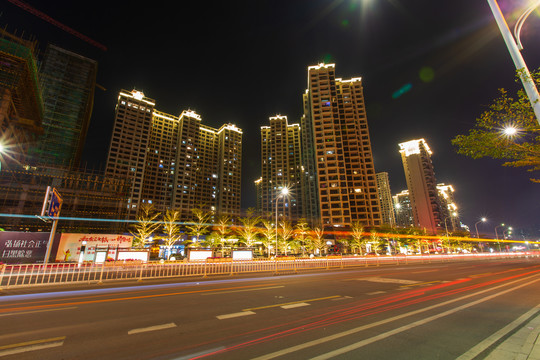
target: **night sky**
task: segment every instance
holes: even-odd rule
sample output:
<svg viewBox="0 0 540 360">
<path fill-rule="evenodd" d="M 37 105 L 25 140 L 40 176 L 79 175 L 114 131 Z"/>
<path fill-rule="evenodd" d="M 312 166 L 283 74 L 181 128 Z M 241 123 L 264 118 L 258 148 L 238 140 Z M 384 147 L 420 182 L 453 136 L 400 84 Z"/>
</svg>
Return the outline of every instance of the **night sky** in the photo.
<svg viewBox="0 0 540 360">
<path fill-rule="evenodd" d="M 336 64 L 336 75 L 341 78 L 362 77 L 376 172 L 389 172 L 392 194 L 407 188 L 397 143 L 423 137 L 431 148 L 437 183 L 453 184 L 462 221 L 475 232 L 474 224 L 484 215 L 489 222 L 477 224 L 480 232 L 494 237 L 494 227 L 503 222 L 517 229 L 523 229 L 536 238 L 540 237 L 540 185 L 528 181 L 532 174 L 520 169 L 501 167 L 502 161 L 487 159 L 475 160 L 456 154 L 450 139 L 468 131 L 502 87 L 514 92 L 522 86 L 515 81 L 515 69 L 486 0 L 454 0 L 445 2 L 429 0 L 285 0 L 148 2 L 114 1 L 26 1 L 32 6 L 69 27 L 106 46 L 108 51 L 103 51 L 4 0 L 2 2 L 0 25 L 25 36 L 33 35 L 43 48 L 49 42 L 98 61 L 98 82 L 106 91 L 97 89 L 85 156 L 89 168 L 104 168 L 114 119 L 114 110 L 119 90 L 136 88 L 155 100 L 157 109 L 175 115 L 188 108 L 199 113 L 204 124 L 215 127 L 231 121 L 244 131 L 242 205 L 244 209 L 255 206 L 254 182 L 260 175 L 260 125 L 268 125 L 268 118 L 276 114 L 287 115 L 290 123 L 298 123 L 302 113 L 302 95 L 307 85 L 307 67 L 323 62 Z M 530 16 L 522 30 L 523 56 L 531 70 L 540 67 L 540 10 Z M 523 0 L 498 0 L 511 27 Z"/>
</svg>

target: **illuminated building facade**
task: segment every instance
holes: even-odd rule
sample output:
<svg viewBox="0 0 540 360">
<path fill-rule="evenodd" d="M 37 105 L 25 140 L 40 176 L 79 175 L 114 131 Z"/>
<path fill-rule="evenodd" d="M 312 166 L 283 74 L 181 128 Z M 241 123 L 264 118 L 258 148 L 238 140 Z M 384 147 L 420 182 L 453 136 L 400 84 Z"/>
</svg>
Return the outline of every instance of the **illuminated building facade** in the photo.
<svg viewBox="0 0 540 360">
<path fill-rule="evenodd" d="M 454 231 L 460 229 L 460 220 L 459 215 L 458 208 L 455 202 L 454 193 L 454 189 L 452 185 L 447 185 L 442 183 L 437 185 L 438 194 L 441 205 L 441 212 L 442 226 L 446 226 L 449 230 Z"/>
<path fill-rule="evenodd" d="M 146 159 L 149 147 L 150 135 L 152 129 L 153 113 L 155 100 L 145 97 L 142 92 L 134 90 L 130 92 L 122 90 L 119 95 L 115 111 L 115 119 L 105 172 L 109 176 L 129 179 L 131 185 L 128 200 L 128 218 L 132 219 L 136 217 L 138 209 L 143 202 L 142 194 L 146 164 Z"/>
<path fill-rule="evenodd" d="M 184 219 L 191 219 L 191 209 L 199 207 L 206 211 L 236 217 L 240 214 L 242 131 L 232 124 L 227 124 L 215 129 L 201 124 L 201 116 L 192 111 L 183 111 L 178 120 L 177 140 L 175 160 L 176 168 L 174 177 L 171 207 L 180 209 Z"/>
<path fill-rule="evenodd" d="M 414 222 L 414 226 L 423 229 L 433 234 L 437 232 L 441 227 L 442 216 L 441 209 L 433 166 L 431 159 L 432 152 L 424 139 L 418 139 L 399 144 L 411 205 L 413 213 Z"/>
<path fill-rule="evenodd" d="M 97 62 L 53 45 L 48 45 L 40 67 L 40 80 L 44 105 L 43 133 L 29 151 L 32 163 L 52 165 L 61 165 L 77 169 L 80 163 L 92 112 L 97 72 Z"/>
<path fill-rule="evenodd" d="M 409 196 L 409 190 L 403 190 L 403 191 L 393 196 L 392 196 L 394 208 L 396 223 L 397 227 L 410 227 L 414 226 L 414 218 Z"/>
<path fill-rule="evenodd" d="M 180 209 L 182 221 L 192 221 L 192 209 L 199 207 L 206 211 L 233 216 L 240 214 L 241 189 L 242 130 L 231 124 L 227 124 L 215 129 L 201 124 L 201 116 L 192 111 L 183 111 L 179 117 L 156 110 L 154 99 L 146 98 L 142 92 L 134 90 L 130 92 L 123 90 L 119 94 L 114 128 L 108 158 L 106 172 L 112 176 L 128 177 L 132 185 L 128 205 L 130 218 L 135 218 L 139 207 L 145 203 L 151 204 L 160 212 L 164 212 L 168 209 Z"/>
<path fill-rule="evenodd" d="M 305 112 L 303 120 L 307 150 L 305 165 L 308 173 L 316 174 L 317 200 L 307 204 L 318 206 L 319 219 L 323 226 L 349 226 L 355 221 L 359 221 L 365 226 L 378 226 L 382 224 L 381 212 L 370 140 L 361 77 L 345 80 L 335 77 L 335 64 L 321 64 L 308 67 L 308 88 L 304 96 Z M 312 144 L 312 154 L 308 153 L 310 144 Z"/>
<path fill-rule="evenodd" d="M 262 175 L 259 186 L 260 190 L 260 207 L 258 211 L 264 215 L 273 214 L 276 210 L 276 199 L 280 196 L 281 190 L 285 187 L 289 189 L 289 196 L 280 199 L 277 203 L 277 209 L 279 216 L 284 216 L 288 219 L 294 221 L 302 217 L 302 180 L 301 133 L 299 124 L 288 124 L 286 116 L 277 115 L 269 118 L 270 126 L 261 126 L 261 167 Z"/>
<path fill-rule="evenodd" d="M 380 203 L 381 209 L 382 223 L 394 227 L 396 224 L 394 209 L 391 191 L 389 179 L 389 176 L 387 172 L 381 172 L 376 174 L 377 185 Z"/>
</svg>

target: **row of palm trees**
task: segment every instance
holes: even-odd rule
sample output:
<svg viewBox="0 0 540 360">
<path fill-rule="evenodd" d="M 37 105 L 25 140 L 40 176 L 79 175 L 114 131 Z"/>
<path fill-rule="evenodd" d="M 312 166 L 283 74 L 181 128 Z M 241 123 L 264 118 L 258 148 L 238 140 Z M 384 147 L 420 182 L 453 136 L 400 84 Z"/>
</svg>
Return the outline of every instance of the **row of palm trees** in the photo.
<svg viewBox="0 0 540 360">
<path fill-rule="evenodd" d="M 423 239 L 425 232 L 415 228 L 399 229 L 366 229 L 358 220 L 346 231 L 329 231 L 320 226 L 310 227 L 306 219 L 301 219 L 294 224 L 286 220 L 279 222 L 277 229 L 275 223 L 270 220 L 271 216 L 266 217 L 258 216 L 253 208 L 248 209 L 245 216 L 238 218 L 238 225 L 233 224 L 231 217 L 226 215 L 214 217 L 213 213 L 206 211 L 199 207 L 192 209 L 193 221 L 189 223 L 179 223 L 181 215 L 179 210 L 167 210 L 162 216 L 150 205 L 143 205 L 140 210 L 137 220 L 131 227 L 131 232 L 134 237 L 133 247 L 143 247 L 148 243 L 159 239 L 167 249 L 169 254 L 173 245 L 184 238 L 185 234 L 189 235 L 188 239 L 184 239 L 183 244 L 188 248 L 206 247 L 219 252 L 224 256 L 225 252 L 235 247 L 244 247 L 256 249 L 260 255 L 270 256 L 280 254 L 285 256 L 290 255 L 324 254 L 332 250 L 342 253 L 353 253 L 362 255 L 368 253 L 378 255 L 385 252 L 396 253 L 404 251 L 418 253 L 438 251 L 452 252 L 465 249 L 472 252 L 474 246 L 468 242 L 452 240 L 442 237 L 437 241 Z M 332 248 L 328 243 L 328 237 L 333 237 Z M 204 235 L 204 240 L 200 239 Z"/>
</svg>

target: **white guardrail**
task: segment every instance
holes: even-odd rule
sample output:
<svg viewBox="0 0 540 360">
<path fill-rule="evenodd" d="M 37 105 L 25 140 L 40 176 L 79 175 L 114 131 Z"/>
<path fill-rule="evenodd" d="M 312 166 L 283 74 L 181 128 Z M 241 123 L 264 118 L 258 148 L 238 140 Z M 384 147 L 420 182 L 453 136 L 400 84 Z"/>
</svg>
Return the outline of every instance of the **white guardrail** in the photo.
<svg viewBox="0 0 540 360">
<path fill-rule="evenodd" d="M 225 275 L 260 272 L 271 272 L 276 274 L 293 273 L 304 270 L 378 266 L 383 265 L 399 265 L 413 263 L 426 263 L 462 260 L 482 260 L 525 257 L 539 257 L 540 252 L 522 252 L 502 253 L 405 255 L 385 256 L 333 256 L 309 258 L 281 257 L 275 259 L 233 260 L 228 258 L 189 262 L 179 261 L 164 261 L 149 262 L 125 261 L 107 262 L 99 264 L 91 263 L 78 264 L 74 263 L 31 264 L 0 264 L 0 290 L 9 288 L 82 283 L 95 283 L 100 284 L 107 281 L 152 279 L 174 277 Z"/>
</svg>

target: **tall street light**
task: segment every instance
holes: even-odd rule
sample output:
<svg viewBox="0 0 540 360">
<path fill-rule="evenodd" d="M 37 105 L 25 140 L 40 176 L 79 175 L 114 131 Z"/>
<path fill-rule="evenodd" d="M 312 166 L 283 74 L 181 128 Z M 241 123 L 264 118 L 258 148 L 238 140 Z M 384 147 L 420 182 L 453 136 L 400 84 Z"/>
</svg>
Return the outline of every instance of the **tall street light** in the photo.
<svg viewBox="0 0 540 360">
<path fill-rule="evenodd" d="M 501 252 L 501 249 L 498 235 L 497 230 L 497 228 L 502 227 L 506 226 L 504 225 L 506 224 L 502 223 L 501 224 L 495 227 L 495 233 L 499 249 L 499 252 Z"/>
<path fill-rule="evenodd" d="M 479 234 L 478 230 L 477 225 L 478 224 L 481 222 L 485 222 L 488 220 L 484 217 L 482 217 L 479 221 L 475 223 L 475 227 L 478 240 L 479 238 Z"/>
<path fill-rule="evenodd" d="M 457 214 L 458 213 L 454 212 L 449 216 L 445 217 L 444 222 L 445 226 L 445 230 L 448 243 L 449 243 L 449 235 L 448 231 L 447 224 L 446 220 L 452 217 L 457 216 Z"/>
<path fill-rule="evenodd" d="M 283 187 L 280 192 L 276 199 L 276 245 L 275 254 L 277 258 L 278 252 L 278 202 L 280 197 L 282 197 L 284 198 L 288 196 L 289 192 L 289 188 L 287 187 Z"/>
<path fill-rule="evenodd" d="M 510 54 L 521 79 L 524 88 L 532 106 L 538 122 L 540 125 L 540 96 L 524 60 L 520 52 L 520 49 L 509 29 L 505 19 L 496 1 L 497 0 L 487 0 Z M 525 12 L 518 21 L 516 29 L 516 36 L 519 42 L 519 32 L 523 23 L 528 15 L 538 6 L 540 5 L 540 0 L 536 0 Z"/>
</svg>

